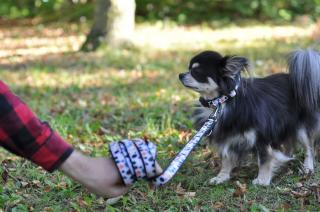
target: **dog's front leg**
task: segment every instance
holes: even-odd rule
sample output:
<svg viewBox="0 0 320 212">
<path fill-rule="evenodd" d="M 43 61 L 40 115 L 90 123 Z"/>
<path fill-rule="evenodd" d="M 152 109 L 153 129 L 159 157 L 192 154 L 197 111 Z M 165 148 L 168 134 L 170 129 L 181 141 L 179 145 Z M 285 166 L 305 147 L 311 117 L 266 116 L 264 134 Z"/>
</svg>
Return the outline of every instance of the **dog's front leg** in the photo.
<svg viewBox="0 0 320 212">
<path fill-rule="evenodd" d="M 209 184 L 211 185 L 220 184 L 230 179 L 230 176 L 231 172 L 236 165 L 236 163 L 235 156 L 227 155 L 222 157 L 222 166 L 220 171 L 217 176 L 211 179 L 210 178 Z"/>
</svg>

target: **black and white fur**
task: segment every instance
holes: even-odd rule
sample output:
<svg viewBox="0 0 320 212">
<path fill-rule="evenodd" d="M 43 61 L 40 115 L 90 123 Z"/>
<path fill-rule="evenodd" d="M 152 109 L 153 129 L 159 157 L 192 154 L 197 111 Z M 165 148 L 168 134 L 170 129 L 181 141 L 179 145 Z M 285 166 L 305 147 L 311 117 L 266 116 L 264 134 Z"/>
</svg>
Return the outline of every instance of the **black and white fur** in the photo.
<svg viewBox="0 0 320 212">
<path fill-rule="evenodd" d="M 284 152 L 283 147 L 289 147 L 301 142 L 305 150 L 304 170 L 308 173 L 314 173 L 314 141 L 320 134 L 320 57 L 319 53 L 311 49 L 298 50 L 290 54 L 288 61 L 289 73 L 274 74 L 263 78 L 242 78 L 236 96 L 228 100 L 223 106 L 221 116 L 213 134 L 207 139 L 219 149 L 222 162 L 222 167 L 218 175 L 210 180 L 210 184 L 217 184 L 229 180 L 232 169 L 238 165 L 242 157 L 252 152 L 257 154 L 259 169 L 258 177 L 253 180 L 253 184 L 266 185 L 270 184 L 274 173 L 279 167 L 292 158 Z M 206 51 L 197 55 L 191 59 L 188 72 L 179 74 L 179 77 L 183 85 L 199 93 L 204 99 L 212 99 L 221 95 L 226 95 L 235 88 L 235 77 L 248 68 L 248 58 L 236 56 L 221 56 L 218 52 Z M 193 116 L 197 128 L 201 127 L 211 113 L 211 109 L 201 106 L 195 109 Z"/>
</svg>

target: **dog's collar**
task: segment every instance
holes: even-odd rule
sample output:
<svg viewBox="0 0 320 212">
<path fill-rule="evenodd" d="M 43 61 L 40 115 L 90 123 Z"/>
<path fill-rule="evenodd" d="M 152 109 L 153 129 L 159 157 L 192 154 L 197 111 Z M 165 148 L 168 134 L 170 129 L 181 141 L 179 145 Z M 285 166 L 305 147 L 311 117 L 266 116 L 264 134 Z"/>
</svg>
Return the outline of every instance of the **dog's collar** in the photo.
<svg viewBox="0 0 320 212">
<path fill-rule="evenodd" d="M 227 100 L 236 96 L 238 89 L 240 85 L 241 77 L 239 73 L 235 78 L 235 87 L 228 95 L 224 95 L 217 97 L 213 99 L 206 99 L 202 97 L 199 98 L 199 102 L 200 102 L 202 106 L 210 108 L 215 109 L 220 105 L 221 105 L 227 101 Z"/>
</svg>

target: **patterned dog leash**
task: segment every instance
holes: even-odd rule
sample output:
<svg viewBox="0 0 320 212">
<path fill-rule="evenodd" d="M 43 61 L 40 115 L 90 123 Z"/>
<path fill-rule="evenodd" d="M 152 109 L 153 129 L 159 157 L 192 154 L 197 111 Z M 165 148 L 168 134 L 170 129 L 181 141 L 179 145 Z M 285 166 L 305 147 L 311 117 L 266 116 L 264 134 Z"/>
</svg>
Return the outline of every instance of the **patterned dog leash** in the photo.
<svg viewBox="0 0 320 212">
<path fill-rule="evenodd" d="M 223 95 L 217 98 L 206 100 L 201 97 L 199 100 L 204 107 L 212 108 L 214 112 L 212 112 L 207 120 L 200 129 L 171 162 L 167 168 L 159 175 L 156 172 L 156 146 L 152 143 L 146 140 L 138 139 L 130 140 L 126 139 L 118 142 L 113 142 L 109 144 L 109 149 L 125 185 L 131 185 L 136 181 L 140 179 L 146 179 L 152 182 L 155 186 L 160 186 L 165 184 L 172 179 L 192 151 L 197 145 L 203 137 L 211 134 L 218 120 L 221 110 L 222 104 L 226 102 L 227 100 L 236 96 L 236 92 L 240 83 L 240 75 L 235 78 L 236 85 L 235 89 L 230 92 L 229 95 Z"/>
<path fill-rule="evenodd" d="M 158 176 L 156 172 L 156 146 L 152 143 L 146 140 L 138 139 L 129 140 L 127 139 L 116 142 L 109 143 L 109 149 L 125 185 L 132 185 L 136 181 L 140 179 L 146 179 L 151 181 L 156 186 L 164 185 L 173 178 L 188 156 L 191 152 L 204 136 L 210 135 L 216 125 L 218 117 L 221 111 L 221 100 L 216 102 L 216 106 L 215 110 L 200 129 L 171 162 L 167 168 Z"/>
</svg>

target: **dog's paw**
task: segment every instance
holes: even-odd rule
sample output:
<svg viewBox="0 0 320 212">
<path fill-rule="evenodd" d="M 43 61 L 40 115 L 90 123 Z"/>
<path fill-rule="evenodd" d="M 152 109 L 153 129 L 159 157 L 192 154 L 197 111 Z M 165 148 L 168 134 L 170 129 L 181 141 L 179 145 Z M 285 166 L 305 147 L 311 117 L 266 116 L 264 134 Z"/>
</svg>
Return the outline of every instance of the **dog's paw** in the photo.
<svg viewBox="0 0 320 212">
<path fill-rule="evenodd" d="M 211 179 L 210 178 L 209 185 L 215 185 L 220 184 L 224 182 L 229 180 L 230 178 L 230 176 L 226 175 L 219 175 L 215 177 Z"/>
<path fill-rule="evenodd" d="M 313 163 L 309 162 L 311 163 L 304 163 L 303 171 L 305 175 L 310 175 L 314 174 L 314 167 Z"/>
<path fill-rule="evenodd" d="M 252 183 L 252 184 L 257 185 L 266 186 L 270 185 L 270 180 L 257 178 L 253 180 Z"/>
<path fill-rule="evenodd" d="M 299 175 L 313 175 L 314 173 L 314 169 L 309 167 L 303 167 L 303 169 L 300 169 L 299 173 L 301 174 Z"/>
</svg>

